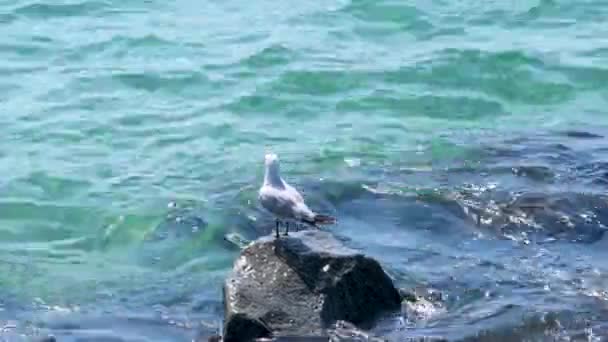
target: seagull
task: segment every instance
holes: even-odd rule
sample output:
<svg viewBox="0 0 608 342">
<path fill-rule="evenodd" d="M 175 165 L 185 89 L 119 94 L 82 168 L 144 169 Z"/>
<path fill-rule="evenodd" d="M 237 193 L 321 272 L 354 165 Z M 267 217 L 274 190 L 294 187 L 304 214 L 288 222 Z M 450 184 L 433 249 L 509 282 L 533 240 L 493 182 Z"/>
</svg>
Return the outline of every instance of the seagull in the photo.
<svg viewBox="0 0 608 342">
<path fill-rule="evenodd" d="M 316 213 L 311 210 L 304 201 L 302 195 L 293 187 L 281 178 L 278 155 L 271 153 L 265 154 L 265 173 L 263 183 L 258 192 L 258 199 L 264 209 L 271 213 L 276 218 L 276 238 L 279 238 L 279 228 L 281 220 L 285 220 L 286 228 L 284 235 L 288 236 L 289 224 L 288 220 L 292 220 L 310 225 L 319 228 L 318 225 L 323 224 L 331 224 L 336 222 L 336 218 L 329 216 Z"/>
</svg>

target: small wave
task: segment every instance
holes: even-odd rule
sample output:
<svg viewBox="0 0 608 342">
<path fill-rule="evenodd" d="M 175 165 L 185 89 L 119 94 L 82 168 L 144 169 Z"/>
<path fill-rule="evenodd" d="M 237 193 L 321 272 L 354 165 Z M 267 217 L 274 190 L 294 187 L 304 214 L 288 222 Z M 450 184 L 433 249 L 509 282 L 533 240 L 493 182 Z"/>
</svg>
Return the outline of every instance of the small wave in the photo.
<svg viewBox="0 0 608 342">
<path fill-rule="evenodd" d="M 415 6 L 398 3 L 392 3 L 384 1 L 354 0 L 348 5 L 341 8 L 339 12 L 347 13 L 354 16 L 359 19 L 369 22 L 392 22 L 401 24 L 421 20 L 427 15 L 420 9 Z"/>
<path fill-rule="evenodd" d="M 103 10 L 110 7 L 109 3 L 97 1 L 87 1 L 85 2 L 70 4 L 58 4 L 36 3 L 23 6 L 14 10 L 14 13 L 18 15 L 34 18 L 43 18 L 41 19 L 56 18 L 78 16 L 93 16 L 102 13 Z"/>
<path fill-rule="evenodd" d="M 606 14 L 608 11 L 605 1 L 600 0 L 592 1 L 588 1 L 578 4 L 570 3 L 566 1 L 554 0 L 541 0 L 537 6 L 533 6 L 526 14 L 528 19 L 543 19 L 562 18 L 567 19 L 576 17 L 578 22 L 592 22 L 594 21 L 602 23 Z"/>
<path fill-rule="evenodd" d="M 574 171 L 579 178 L 588 180 L 590 186 L 598 185 L 603 186 L 608 186 L 608 162 L 600 161 L 594 161 L 577 166 Z"/>
<path fill-rule="evenodd" d="M 17 19 L 17 16 L 15 14 L 9 13 L 0 13 L 0 24 L 9 24 L 13 22 Z"/>
<path fill-rule="evenodd" d="M 364 39 L 375 42 L 393 36 L 412 35 L 417 38 L 423 40 L 429 39 L 437 35 L 440 29 L 435 26 L 433 20 L 420 8 L 416 6 L 386 1 L 379 1 L 357 0 L 343 7 L 334 13 L 357 23 L 349 29 L 349 32 Z M 334 22 L 340 18 L 335 18 L 330 21 Z"/>
<path fill-rule="evenodd" d="M 111 37 L 110 39 L 85 45 L 81 45 L 76 48 L 87 51 L 102 51 L 115 46 L 128 49 L 143 47 L 160 48 L 168 48 L 175 47 L 177 44 L 172 41 L 167 40 L 155 34 L 147 34 L 149 35 L 137 36 L 124 36 L 120 35 Z"/>
<path fill-rule="evenodd" d="M 171 72 L 196 73 L 199 68 L 192 60 L 185 56 L 191 56 L 195 48 L 188 45 L 153 34 L 138 36 L 116 35 L 106 39 L 90 41 L 76 45 L 61 52 L 58 60 L 61 65 L 62 73 L 67 74 L 76 73 L 80 74 L 87 73 L 101 69 L 105 71 L 126 70 L 140 68 Z M 82 67 L 91 62 L 99 67 L 91 69 Z M 98 64 L 97 60 L 116 61 L 109 64 Z"/>
<path fill-rule="evenodd" d="M 280 66 L 289 64 L 294 58 L 295 53 L 291 50 L 281 45 L 272 45 L 261 50 L 240 62 L 253 69 L 276 68 Z"/>
<path fill-rule="evenodd" d="M 285 99 L 284 97 L 267 95 L 248 95 L 246 96 L 240 97 L 225 106 L 225 109 L 238 113 L 276 113 L 288 106 L 291 102 Z"/>
<path fill-rule="evenodd" d="M 398 96 L 388 97 L 380 94 L 364 97 L 359 99 L 355 98 L 342 101 L 337 104 L 337 111 L 360 111 L 364 110 L 385 111 L 401 116 L 423 116 L 433 118 L 441 118 L 453 120 L 479 120 L 485 117 L 493 118 L 497 116 L 505 114 L 505 111 L 499 102 L 477 98 L 461 96 L 446 96 L 432 95 L 412 97 L 407 98 Z"/>
<path fill-rule="evenodd" d="M 187 86 L 194 85 L 206 81 L 205 77 L 200 73 L 196 73 L 172 75 L 164 75 L 156 73 L 122 73 L 112 77 L 126 85 L 133 88 L 153 92 L 160 89 L 177 90 Z"/>
<path fill-rule="evenodd" d="M 608 47 L 594 47 L 582 54 L 583 55 L 587 57 L 593 57 L 608 58 Z"/>
<path fill-rule="evenodd" d="M 310 70 L 306 71 L 288 71 L 282 74 L 280 78 L 272 84 L 272 89 L 281 93 L 301 94 L 312 95 L 330 95 L 342 93 L 347 93 L 358 88 L 370 86 L 370 79 L 369 74 L 346 71 L 331 71 Z"/>
<path fill-rule="evenodd" d="M 8 43 L 0 43 L 0 53 L 5 54 L 13 54 L 19 57 L 29 57 L 37 55 L 42 56 L 45 54 L 49 53 L 49 47 L 38 44 L 27 42 L 29 43 L 16 43 L 12 44 Z"/>
<path fill-rule="evenodd" d="M 9 65 L 11 66 L 0 66 L 0 75 L 5 76 L 26 75 L 39 72 L 48 70 L 48 67 L 44 65 L 32 65 L 26 66 L 20 65 L 22 66 Z"/>
<path fill-rule="evenodd" d="M 602 135 L 587 131 L 577 130 L 567 130 L 559 133 L 569 138 L 584 139 L 600 139 L 605 137 Z"/>
<path fill-rule="evenodd" d="M 576 86 L 585 90 L 597 91 L 608 90 L 608 68 L 603 68 L 599 66 L 589 67 L 591 66 L 576 66 L 560 65 L 551 68 L 563 74 Z"/>
<path fill-rule="evenodd" d="M 448 37 L 452 36 L 459 37 L 466 35 L 466 30 L 464 27 L 454 26 L 456 27 L 451 27 L 435 28 L 429 32 L 423 35 L 420 35 L 421 38 L 429 40 L 435 39 L 441 37 Z"/>
</svg>

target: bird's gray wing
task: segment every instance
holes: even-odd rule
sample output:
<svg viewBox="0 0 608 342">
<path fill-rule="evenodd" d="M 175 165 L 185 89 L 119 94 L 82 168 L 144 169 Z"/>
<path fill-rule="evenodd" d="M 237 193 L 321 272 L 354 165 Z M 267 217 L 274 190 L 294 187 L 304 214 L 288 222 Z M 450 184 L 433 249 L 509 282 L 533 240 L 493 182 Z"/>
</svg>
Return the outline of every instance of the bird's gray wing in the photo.
<svg viewBox="0 0 608 342">
<path fill-rule="evenodd" d="M 302 218 L 307 218 L 315 214 L 296 196 L 295 197 L 291 191 L 285 191 L 288 189 L 279 189 L 269 186 L 263 186 L 259 192 L 259 200 L 264 208 L 275 215 L 287 218 L 297 219 Z"/>
<path fill-rule="evenodd" d="M 296 202 L 304 203 L 304 200 L 302 196 L 298 191 L 297 189 L 290 185 L 285 182 L 284 181 L 287 192 L 289 192 L 291 197 L 293 197 Z"/>
<path fill-rule="evenodd" d="M 294 212 L 293 208 L 296 206 L 296 202 L 294 198 L 290 196 L 286 191 L 269 186 L 263 186 L 259 192 L 259 200 L 263 207 L 267 210 L 275 215 L 282 217 L 290 218 L 294 218 Z"/>
</svg>

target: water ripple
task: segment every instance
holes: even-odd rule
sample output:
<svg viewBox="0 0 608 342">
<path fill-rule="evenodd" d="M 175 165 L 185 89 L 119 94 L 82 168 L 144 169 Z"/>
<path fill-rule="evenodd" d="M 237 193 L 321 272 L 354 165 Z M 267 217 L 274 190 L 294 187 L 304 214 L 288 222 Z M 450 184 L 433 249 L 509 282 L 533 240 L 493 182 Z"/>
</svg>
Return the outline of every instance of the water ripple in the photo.
<svg viewBox="0 0 608 342">
<path fill-rule="evenodd" d="M 108 8 L 109 8 L 109 3 L 100 1 L 84 1 L 84 2 L 69 4 L 58 4 L 38 3 L 34 3 L 15 8 L 14 13 L 21 16 L 44 19 L 68 17 L 90 16 L 94 16 L 98 15 Z"/>
</svg>

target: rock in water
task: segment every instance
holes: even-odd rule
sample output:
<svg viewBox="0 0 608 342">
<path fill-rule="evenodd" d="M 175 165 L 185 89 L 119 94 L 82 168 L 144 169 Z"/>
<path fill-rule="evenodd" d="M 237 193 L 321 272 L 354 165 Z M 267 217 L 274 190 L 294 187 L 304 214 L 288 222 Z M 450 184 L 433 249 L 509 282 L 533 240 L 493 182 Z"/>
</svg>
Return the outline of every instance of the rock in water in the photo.
<svg viewBox="0 0 608 342">
<path fill-rule="evenodd" d="M 310 230 L 293 233 L 286 237 L 264 237 L 247 246 L 235 262 L 233 271 L 226 281 L 224 288 L 225 322 L 224 327 L 224 342 L 248 341 L 258 337 L 281 336 L 327 336 L 327 329 L 336 321 L 346 321 L 363 328 L 369 327 L 379 315 L 400 309 L 400 294 L 378 262 L 344 246 L 330 234 L 322 231 Z"/>
</svg>

